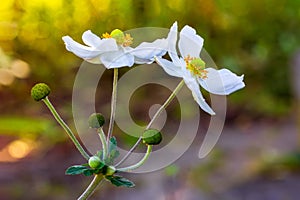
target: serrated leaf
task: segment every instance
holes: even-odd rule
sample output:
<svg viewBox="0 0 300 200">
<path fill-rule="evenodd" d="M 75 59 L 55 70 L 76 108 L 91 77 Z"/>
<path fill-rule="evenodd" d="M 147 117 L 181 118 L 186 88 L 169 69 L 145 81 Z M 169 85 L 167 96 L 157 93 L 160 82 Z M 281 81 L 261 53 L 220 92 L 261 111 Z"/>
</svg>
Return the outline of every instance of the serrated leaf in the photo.
<svg viewBox="0 0 300 200">
<path fill-rule="evenodd" d="M 135 184 L 129 180 L 121 176 L 106 176 L 106 180 L 107 179 L 114 185 L 118 187 L 120 187 L 121 186 L 130 188 L 135 186 Z"/>
<path fill-rule="evenodd" d="M 86 166 L 80 165 L 75 165 L 70 167 L 65 171 L 66 176 L 67 175 L 76 175 L 84 173 L 84 170 L 85 172 L 88 168 Z"/>
</svg>

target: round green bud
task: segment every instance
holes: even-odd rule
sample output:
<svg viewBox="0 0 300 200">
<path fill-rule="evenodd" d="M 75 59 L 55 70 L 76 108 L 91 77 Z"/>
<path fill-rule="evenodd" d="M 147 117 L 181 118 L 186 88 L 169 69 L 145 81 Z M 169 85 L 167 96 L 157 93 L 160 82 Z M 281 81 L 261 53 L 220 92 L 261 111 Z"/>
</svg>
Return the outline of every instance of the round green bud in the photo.
<svg viewBox="0 0 300 200">
<path fill-rule="evenodd" d="M 105 119 L 103 115 L 99 113 L 92 113 L 94 114 L 90 115 L 89 120 L 88 118 L 89 127 L 94 128 L 99 128 L 103 126 L 105 122 Z"/>
<path fill-rule="evenodd" d="M 143 141 L 143 143 L 144 143 L 148 145 L 155 145 L 159 144 L 162 140 L 162 135 L 159 130 L 153 129 L 147 129 L 149 130 L 145 130 L 142 137 Z"/>
<path fill-rule="evenodd" d="M 111 33 L 112 34 L 110 34 L 112 38 L 114 38 L 117 42 L 119 44 L 123 44 L 125 37 L 123 31 L 122 31 L 118 29 L 114 29 Z"/>
<path fill-rule="evenodd" d="M 108 166 L 106 170 L 105 175 L 111 176 L 112 175 L 116 172 L 116 168 L 113 166 Z"/>
<path fill-rule="evenodd" d="M 39 83 L 35 85 L 34 85 L 31 90 L 31 96 L 35 101 L 39 101 L 45 98 L 49 95 L 51 91 L 48 85 L 44 83 Z"/>
<path fill-rule="evenodd" d="M 95 169 L 96 168 L 99 166 L 100 166 L 101 162 L 100 158 L 97 156 L 93 156 L 89 158 L 88 163 L 90 167 Z"/>
</svg>

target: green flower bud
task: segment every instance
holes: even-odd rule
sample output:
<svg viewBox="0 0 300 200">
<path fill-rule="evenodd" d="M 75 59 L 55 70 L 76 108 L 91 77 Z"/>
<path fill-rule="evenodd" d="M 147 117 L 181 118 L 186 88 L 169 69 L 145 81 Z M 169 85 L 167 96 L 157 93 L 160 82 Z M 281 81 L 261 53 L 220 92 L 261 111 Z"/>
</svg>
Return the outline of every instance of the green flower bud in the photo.
<svg viewBox="0 0 300 200">
<path fill-rule="evenodd" d="M 109 176 L 113 175 L 116 171 L 116 168 L 113 166 L 108 166 L 106 169 L 105 175 Z"/>
<path fill-rule="evenodd" d="M 35 101 L 39 101 L 45 98 L 49 95 L 51 91 L 48 85 L 44 83 L 39 83 L 35 85 L 34 85 L 31 90 L 31 96 Z"/>
<path fill-rule="evenodd" d="M 105 122 L 105 119 L 103 115 L 99 113 L 92 113 L 94 114 L 90 115 L 89 120 L 88 118 L 89 127 L 94 128 L 99 128 L 103 126 Z"/>
<path fill-rule="evenodd" d="M 162 140 L 162 135 L 158 130 L 154 129 L 147 129 L 149 130 L 145 130 L 142 137 L 143 141 L 143 143 L 147 144 L 148 145 L 155 145 L 159 144 Z"/>
<path fill-rule="evenodd" d="M 90 167 L 94 169 L 101 165 L 101 161 L 99 157 L 97 156 L 93 156 L 89 158 L 88 163 Z"/>
</svg>

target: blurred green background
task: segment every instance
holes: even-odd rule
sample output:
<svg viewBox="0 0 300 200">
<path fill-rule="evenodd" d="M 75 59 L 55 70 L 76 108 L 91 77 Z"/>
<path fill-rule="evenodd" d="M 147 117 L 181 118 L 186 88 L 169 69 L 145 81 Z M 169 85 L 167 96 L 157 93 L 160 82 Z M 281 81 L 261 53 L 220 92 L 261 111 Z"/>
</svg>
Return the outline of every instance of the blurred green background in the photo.
<svg viewBox="0 0 300 200">
<path fill-rule="evenodd" d="M 174 167 L 166 171 L 166 175 L 180 194 L 180 187 L 175 180 L 185 180 L 188 184 L 187 188 L 194 188 L 204 200 L 217 194 L 225 198 L 228 193 L 231 199 L 241 199 L 238 192 L 229 192 L 250 182 L 255 189 L 255 181 L 261 183 L 266 180 L 263 175 L 268 174 L 277 177 L 292 171 L 292 175 L 287 180 L 298 176 L 293 173 L 299 169 L 299 154 L 290 152 L 297 151 L 299 142 L 297 124 L 297 77 L 293 76 L 300 66 L 295 64 L 300 45 L 300 0 L 284 0 L 280 1 L 270 0 L 192 0 L 188 1 L 180 0 L 61 0 L 3 0 L 0 4 L 0 172 L 0 191 L 1 199 L 74 199 L 89 181 L 83 177 L 66 177 L 63 171 L 71 164 L 83 162 L 42 103 L 35 103 L 29 95 L 31 87 L 37 82 L 47 82 L 52 88 L 52 101 L 65 119 L 72 124 L 71 103 L 73 82 L 78 68 L 82 60 L 66 50 L 61 37 L 68 34 L 77 41 L 81 41 L 81 35 L 88 28 L 99 35 L 117 28 L 124 30 L 142 27 L 161 27 L 168 28 L 177 20 L 180 28 L 187 24 L 195 28 L 205 40 L 204 46 L 219 67 L 226 67 L 238 74 L 245 74 L 246 88 L 228 97 L 228 109 L 226 125 L 220 144 L 208 158 L 193 165 L 188 173 Z M 248 176 L 229 178 L 224 162 L 237 161 L 237 168 L 240 173 Z M 224 175 L 222 180 L 233 179 L 231 184 L 225 181 L 230 186 L 214 191 L 218 173 Z M 120 190 L 120 194 L 126 195 L 133 194 L 141 198 L 142 185 L 135 190 Z M 167 199 L 179 198 L 168 188 L 161 194 Z M 109 85 L 112 74 L 107 72 L 107 80 Z M 116 189 L 104 186 L 103 190 L 110 191 Z M 104 191 L 102 198 L 109 194 Z M 110 95 L 110 85 L 106 95 Z M 295 183 L 299 185 L 299 176 Z M 226 137 L 231 139 L 228 143 Z M 25 193 L 29 190 L 34 192 Z"/>
</svg>

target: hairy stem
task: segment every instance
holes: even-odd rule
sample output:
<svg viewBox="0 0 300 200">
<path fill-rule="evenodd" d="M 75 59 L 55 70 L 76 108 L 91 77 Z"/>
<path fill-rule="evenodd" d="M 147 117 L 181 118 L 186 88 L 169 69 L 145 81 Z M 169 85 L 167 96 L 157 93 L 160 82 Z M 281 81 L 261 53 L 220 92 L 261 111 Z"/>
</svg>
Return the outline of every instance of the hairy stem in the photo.
<svg viewBox="0 0 300 200">
<path fill-rule="evenodd" d="M 157 111 L 147 126 L 145 130 L 149 129 L 161 113 L 170 103 L 176 96 L 177 94 L 180 90 L 184 84 L 184 80 L 182 80 L 176 87 L 172 93 L 164 103 Z M 142 140 L 142 136 L 140 136 L 136 143 L 134 145 L 120 161 L 115 165 L 116 167 L 123 163 L 130 155 L 136 148 L 141 141 Z"/>
<path fill-rule="evenodd" d="M 104 134 L 102 126 L 101 128 L 97 129 L 98 134 L 102 145 L 103 155 L 102 161 L 103 160 L 107 157 L 108 151 L 106 140 L 105 134 Z"/>
<path fill-rule="evenodd" d="M 171 102 L 176 96 L 176 95 L 180 90 L 184 84 L 184 80 L 182 80 L 177 86 L 172 93 L 164 103 L 157 111 L 149 123 L 146 128 L 146 130 L 150 128 L 156 119 L 161 113 Z"/>
<path fill-rule="evenodd" d="M 96 175 L 95 175 L 92 181 L 85 191 L 83 193 L 78 199 L 79 200 L 85 200 L 87 199 L 92 195 L 99 184 L 103 179 L 103 175 L 98 174 Z"/>
<path fill-rule="evenodd" d="M 57 112 L 53 106 L 47 96 L 43 101 L 51 112 L 54 117 L 56 120 L 62 127 L 66 132 L 69 137 L 76 147 L 83 157 L 87 160 L 88 160 L 90 156 L 89 155 L 84 149 L 81 145 L 79 141 L 77 139 L 74 134 L 68 126 L 63 120 Z"/>
<path fill-rule="evenodd" d="M 147 151 L 143 158 L 137 163 L 133 165 L 126 167 L 117 169 L 117 171 L 127 172 L 131 172 L 130 171 L 135 169 L 143 165 L 149 157 L 151 153 L 153 145 L 148 145 L 147 147 Z"/>
<path fill-rule="evenodd" d="M 111 103 L 111 110 L 110 121 L 108 130 L 107 139 L 107 146 L 109 146 L 109 142 L 112 135 L 113 128 L 115 119 L 116 103 L 117 93 L 117 89 L 118 73 L 118 68 L 114 68 L 113 86 L 112 92 Z"/>
</svg>

